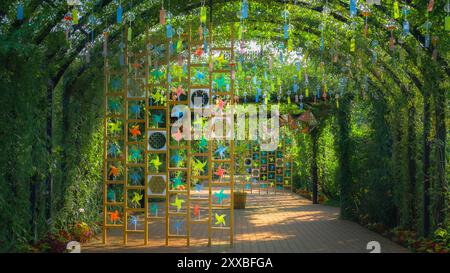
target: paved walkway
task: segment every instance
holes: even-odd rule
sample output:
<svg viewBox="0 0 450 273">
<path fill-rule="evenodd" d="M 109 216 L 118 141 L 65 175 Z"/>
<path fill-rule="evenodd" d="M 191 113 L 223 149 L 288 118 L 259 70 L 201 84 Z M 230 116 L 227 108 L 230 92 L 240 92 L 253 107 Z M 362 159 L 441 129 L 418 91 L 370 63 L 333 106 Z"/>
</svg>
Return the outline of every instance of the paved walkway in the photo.
<svg viewBox="0 0 450 273">
<path fill-rule="evenodd" d="M 369 241 L 378 241 L 381 246 L 381 252 L 407 252 L 406 249 L 387 239 L 373 232 L 368 230 L 353 222 L 339 219 L 339 209 L 334 207 L 319 205 L 314 205 L 309 201 L 295 194 L 288 193 L 281 195 L 261 195 L 253 194 L 248 196 L 248 207 L 244 210 L 235 210 L 235 244 L 231 249 L 227 243 L 228 233 L 220 234 L 214 230 L 213 246 L 207 248 L 207 225 L 203 224 L 191 225 L 192 234 L 190 247 L 185 246 L 185 239 L 172 239 L 169 247 L 164 246 L 163 223 L 151 224 L 149 228 L 155 231 L 160 231 L 160 236 L 151 239 L 148 246 L 143 245 L 143 234 L 130 234 L 128 246 L 121 245 L 122 236 L 119 231 L 112 231 L 108 234 L 110 239 L 108 245 L 103 245 L 100 241 L 96 240 L 82 246 L 82 252 L 250 252 L 254 253 L 267 252 L 271 253 L 276 252 L 368 252 L 365 247 Z"/>
</svg>

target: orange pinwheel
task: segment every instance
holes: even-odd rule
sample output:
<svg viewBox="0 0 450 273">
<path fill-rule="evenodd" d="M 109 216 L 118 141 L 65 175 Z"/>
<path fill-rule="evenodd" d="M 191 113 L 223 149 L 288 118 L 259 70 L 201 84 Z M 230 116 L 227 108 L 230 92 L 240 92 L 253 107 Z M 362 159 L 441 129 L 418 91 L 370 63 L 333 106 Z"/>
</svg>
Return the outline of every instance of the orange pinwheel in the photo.
<svg viewBox="0 0 450 273">
<path fill-rule="evenodd" d="M 120 219 L 119 217 L 119 213 L 118 210 L 113 211 L 115 212 L 108 212 L 110 217 L 110 221 L 114 223 Z"/>
<path fill-rule="evenodd" d="M 119 175 L 119 169 L 116 167 L 112 165 L 111 164 L 109 173 L 110 177 L 111 175 L 115 177 L 118 177 Z"/>
<path fill-rule="evenodd" d="M 140 126 L 138 125 L 133 125 L 131 129 L 130 130 L 130 134 L 131 132 L 132 136 L 136 138 L 139 134 L 139 136 L 142 135 L 140 130 Z"/>
<path fill-rule="evenodd" d="M 219 167 L 215 173 L 213 173 L 221 178 L 223 178 L 224 174 L 225 174 L 225 170 L 223 169 L 219 166 Z"/>
<path fill-rule="evenodd" d="M 194 207 L 194 212 L 193 210 L 194 216 L 199 216 L 200 211 L 200 207 L 197 203 Z"/>
<path fill-rule="evenodd" d="M 202 47 L 198 47 L 195 52 L 194 54 L 199 57 L 201 57 L 203 53 L 203 48 Z"/>
</svg>

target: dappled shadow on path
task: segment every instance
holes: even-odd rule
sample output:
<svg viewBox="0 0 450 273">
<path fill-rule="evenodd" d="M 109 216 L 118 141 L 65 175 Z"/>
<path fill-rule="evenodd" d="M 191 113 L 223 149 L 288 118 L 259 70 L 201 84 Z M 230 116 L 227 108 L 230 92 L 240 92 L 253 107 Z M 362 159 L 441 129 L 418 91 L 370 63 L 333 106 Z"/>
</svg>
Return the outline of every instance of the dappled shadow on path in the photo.
<svg viewBox="0 0 450 273">
<path fill-rule="evenodd" d="M 382 252 L 406 252 L 406 250 L 393 242 L 352 222 L 339 219 L 339 209 L 334 207 L 319 205 L 314 205 L 309 201 L 295 194 L 287 193 L 263 195 L 254 194 L 248 195 L 247 208 L 243 210 L 235 210 L 235 244 L 230 248 L 228 241 L 228 232 L 215 231 L 213 235 L 213 243 L 211 247 L 207 247 L 207 224 L 191 224 L 191 247 L 185 247 L 186 240 L 180 239 L 170 241 L 170 246 L 165 246 L 164 231 L 163 223 L 149 225 L 149 229 L 155 234 L 161 234 L 158 238 L 150 235 L 149 245 L 143 245 L 143 234 L 130 234 L 127 247 L 122 244 L 122 233 L 117 230 L 109 233 L 110 243 L 103 245 L 98 239 L 83 246 L 83 252 L 221 252 L 249 252 L 256 253 L 267 252 L 271 253 L 280 252 L 368 252 L 365 247 L 369 241 L 380 241 Z"/>
</svg>

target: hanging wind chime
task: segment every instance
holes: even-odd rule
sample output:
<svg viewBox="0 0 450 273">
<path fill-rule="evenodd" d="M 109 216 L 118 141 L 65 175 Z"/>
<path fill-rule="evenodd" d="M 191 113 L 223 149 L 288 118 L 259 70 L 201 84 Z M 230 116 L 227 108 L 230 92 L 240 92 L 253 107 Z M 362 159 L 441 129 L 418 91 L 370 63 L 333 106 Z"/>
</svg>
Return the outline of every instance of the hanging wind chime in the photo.
<svg viewBox="0 0 450 273">
<path fill-rule="evenodd" d="M 17 9 L 16 19 L 20 21 L 22 21 L 24 18 L 24 8 L 23 3 L 21 0 L 18 4 Z"/>
</svg>

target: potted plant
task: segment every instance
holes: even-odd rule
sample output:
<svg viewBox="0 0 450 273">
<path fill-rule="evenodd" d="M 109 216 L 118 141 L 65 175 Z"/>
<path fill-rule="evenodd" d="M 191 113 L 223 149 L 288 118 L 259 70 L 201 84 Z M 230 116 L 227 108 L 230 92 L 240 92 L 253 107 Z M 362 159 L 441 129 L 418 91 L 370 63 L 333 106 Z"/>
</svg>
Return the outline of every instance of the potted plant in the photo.
<svg viewBox="0 0 450 273">
<path fill-rule="evenodd" d="M 247 193 L 244 191 L 237 191 L 235 192 L 234 193 L 234 208 L 237 209 L 245 209 L 246 201 L 246 197 Z"/>
</svg>

